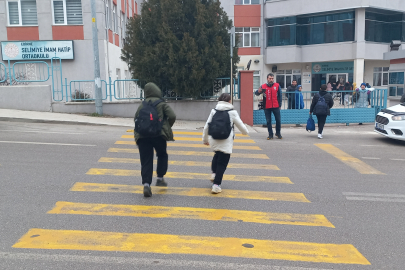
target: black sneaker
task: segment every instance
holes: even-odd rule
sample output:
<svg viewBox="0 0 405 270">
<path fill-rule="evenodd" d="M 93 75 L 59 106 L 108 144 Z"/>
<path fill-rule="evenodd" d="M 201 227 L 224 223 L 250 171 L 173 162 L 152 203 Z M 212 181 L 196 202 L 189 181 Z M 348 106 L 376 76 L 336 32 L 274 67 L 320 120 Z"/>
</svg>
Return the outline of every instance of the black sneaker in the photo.
<svg viewBox="0 0 405 270">
<path fill-rule="evenodd" d="M 160 179 L 162 180 L 158 179 L 157 178 L 156 186 L 160 186 L 167 187 L 168 183 L 167 185 L 167 182 L 164 181 L 164 178 Z"/>
<path fill-rule="evenodd" d="M 269 136 L 268 135 L 267 140 L 272 140 L 273 138 L 273 136 Z"/>
<path fill-rule="evenodd" d="M 151 197 L 152 195 L 151 187 L 149 185 L 145 185 L 144 188 L 143 193 L 145 198 L 146 197 Z"/>
<path fill-rule="evenodd" d="M 276 136 L 278 139 L 282 139 L 282 138 L 281 134 L 276 134 Z"/>
</svg>

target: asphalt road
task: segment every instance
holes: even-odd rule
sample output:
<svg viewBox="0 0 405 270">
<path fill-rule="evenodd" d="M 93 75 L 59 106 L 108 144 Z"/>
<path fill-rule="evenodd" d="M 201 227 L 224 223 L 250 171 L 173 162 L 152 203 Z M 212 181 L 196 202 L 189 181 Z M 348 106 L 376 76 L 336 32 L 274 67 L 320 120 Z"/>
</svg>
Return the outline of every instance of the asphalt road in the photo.
<svg viewBox="0 0 405 270">
<path fill-rule="evenodd" d="M 405 211 L 405 143 L 384 138 L 372 132 L 373 125 L 353 126 L 326 126 L 322 140 L 300 128 L 285 126 L 282 130 L 283 140 L 266 141 L 265 128 L 249 137 L 238 137 L 223 186 L 221 195 L 210 195 L 210 183 L 207 179 L 211 157 L 209 148 L 193 147 L 201 144 L 199 135 L 183 133 L 197 131 L 178 130 L 178 141 L 168 147 L 170 160 L 167 189 L 153 189 L 153 198 L 145 198 L 140 194 L 139 155 L 127 128 L 95 126 L 0 122 L 0 269 L 227 269 L 282 269 L 286 270 L 323 269 L 404 269 L 405 232 L 403 225 Z"/>
</svg>

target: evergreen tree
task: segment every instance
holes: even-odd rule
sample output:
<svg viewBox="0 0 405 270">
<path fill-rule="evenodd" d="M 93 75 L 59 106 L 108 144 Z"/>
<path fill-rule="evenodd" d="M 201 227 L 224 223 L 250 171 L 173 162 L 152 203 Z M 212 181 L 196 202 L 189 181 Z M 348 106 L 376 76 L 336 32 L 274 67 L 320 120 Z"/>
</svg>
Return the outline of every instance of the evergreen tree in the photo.
<svg viewBox="0 0 405 270">
<path fill-rule="evenodd" d="M 128 24 L 126 42 L 122 52 L 122 59 L 128 63 L 133 78 L 138 79 L 143 83 L 154 82 L 163 89 L 169 89 L 177 93 L 177 95 L 198 98 L 202 92 L 212 91 L 214 79 L 220 77 L 230 77 L 230 35 L 227 31 L 232 27 L 232 22 L 221 7 L 219 1 L 213 0 L 149 0 L 142 3 L 141 15 L 133 17 Z M 237 52 L 237 48 L 234 48 L 233 57 L 233 73 L 236 74 L 236 64 L 240 61 Z"/>
</svg>

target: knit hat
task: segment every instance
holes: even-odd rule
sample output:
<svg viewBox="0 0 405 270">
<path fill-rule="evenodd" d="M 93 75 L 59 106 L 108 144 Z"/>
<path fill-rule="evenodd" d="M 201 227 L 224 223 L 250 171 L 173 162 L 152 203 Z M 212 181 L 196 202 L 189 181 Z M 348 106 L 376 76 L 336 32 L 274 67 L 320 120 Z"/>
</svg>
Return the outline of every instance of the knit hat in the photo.
<svg viewBox="0 0 405 270">
<path fill-rule="evenodd" d="M 298 90 L 301 86 L 302 88 L 302 85 L 298 85 L 297 88 Z"/>
<path fill-rule="evenodd" d="M 363 86 L 363 84 L 366 88 L 367 87 L 366 83 L 363 83 L 359 86 Z"/>
</svg>

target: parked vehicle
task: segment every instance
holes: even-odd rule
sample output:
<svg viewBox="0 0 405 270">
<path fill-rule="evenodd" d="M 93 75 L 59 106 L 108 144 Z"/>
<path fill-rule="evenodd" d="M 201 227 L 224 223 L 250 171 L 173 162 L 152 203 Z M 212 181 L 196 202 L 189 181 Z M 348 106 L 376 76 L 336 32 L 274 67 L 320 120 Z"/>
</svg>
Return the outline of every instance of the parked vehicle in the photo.
<svg viewBox="0 0 405 270">
<path fill-rule="evenodd" d="M 375 121 L 375 132 L 390 138 L 400 140 L 405 140 L 405 102 L 382 110 L 377 115 Z"/>
</svg>

